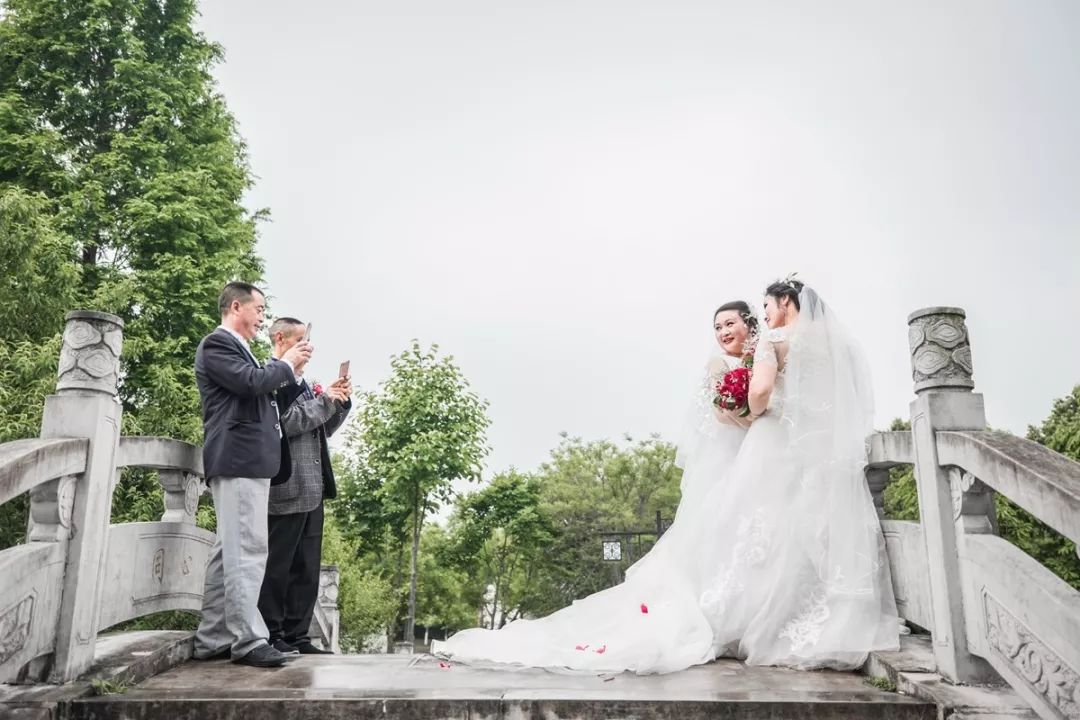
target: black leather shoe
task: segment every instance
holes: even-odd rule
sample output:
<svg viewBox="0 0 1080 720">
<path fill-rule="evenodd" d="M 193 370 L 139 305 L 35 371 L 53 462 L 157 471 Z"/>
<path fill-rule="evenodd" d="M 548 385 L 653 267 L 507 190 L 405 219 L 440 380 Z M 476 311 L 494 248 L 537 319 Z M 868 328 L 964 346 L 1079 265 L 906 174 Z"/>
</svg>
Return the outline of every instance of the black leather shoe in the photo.
<svg viewBox="0 0 1080 720">
<path fill-rule="evenodd" d="M 231 661 L 237 664 L 265 668 L 278 667 L 285 664 L 287 657 L 268 644 L 259 646 L 242 657 Z"/>
<path fill-rule="evenodd" d="M 271 642 L 271 646 L 280 653 L 285 656 L 298 656 L 300 653 L 296 648 L 281 639 L 278 639 Z"/>
<path fill-rule="evenodd" d="M 335 654 L 331 651 L 322 649 L 317 647 L 309 641 L 305 641 L 293 646 L 298 653 L 302 655 L 313 654 L 313 655 L 324 654 Z"/>
</svg>

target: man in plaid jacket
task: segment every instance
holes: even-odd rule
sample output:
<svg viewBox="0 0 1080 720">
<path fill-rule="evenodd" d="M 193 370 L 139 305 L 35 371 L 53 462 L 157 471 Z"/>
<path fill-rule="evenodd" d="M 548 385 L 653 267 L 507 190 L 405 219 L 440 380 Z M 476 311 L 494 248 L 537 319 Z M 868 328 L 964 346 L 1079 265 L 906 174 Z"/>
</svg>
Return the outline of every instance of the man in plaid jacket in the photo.
<svg viewBox="0 0 1080 720">
<path fill-rule="evenodd" d="M 351 385 L 348 378 L 339 378 L 325 391 L 317 385 L 313 388 L 300 376 L 296 382 L 280 389 L 277 395 L 278 406 L 281 410 L 282 444 L 287 442 L 291 457 L 291 472 L 286 482 L 271 487 L 268 507 L 269 547 L 266 569 L 258 605 L 269 632 L 270 644 L 286 655 L 329 653 L 316 647 L 310 640 L 309 631 L 318 597 L 323 523 L 323 500 L 336 497 L 336 486 L 330 459 L 327 440 L 343 423 L 351 407 Z M 278 357 L 303 338 L 305 325 L 294 318 L 278 318 L 269 329 L 274 355 Z"/>
</svg>

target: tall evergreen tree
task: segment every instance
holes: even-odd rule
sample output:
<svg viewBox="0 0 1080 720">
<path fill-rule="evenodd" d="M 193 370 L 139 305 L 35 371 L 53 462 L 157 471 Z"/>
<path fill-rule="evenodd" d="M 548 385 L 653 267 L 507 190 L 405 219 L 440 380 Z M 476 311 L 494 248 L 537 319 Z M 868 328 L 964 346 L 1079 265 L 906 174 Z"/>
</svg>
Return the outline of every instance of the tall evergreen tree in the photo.
<svg viewBox="0 0 1080 720">
<path fill-rule="evenodd" d="M 125 407 L 125 432 L 202 439 L 192 361 L 197 341 L 216 324 L 216 296 L 224 282 L 237 277 L 257 281 L 263 268 L 255 252 L 257 213 L 246 211 L 241 198 L 252 181 L 242 140 L 210 73 L 223 51 L 193 28 L 197 9 L 195 0 L 0 0 L 0 231 L 4 232 L 0 275 L 0 355 L 16 410 L 0 428 L 0 441 L 36 435 L 42 396 L 51 390 L 63 313 L 77 306 L 118 313 L 126 322 L 121 397 Z M 119 491 L 118 497 L 135 501 L 156 490 L 144 479 Z M 161 508 L 156 500 L 142 509 L 132 506 L 119 514 L 136 517 Z"/>
</svg>

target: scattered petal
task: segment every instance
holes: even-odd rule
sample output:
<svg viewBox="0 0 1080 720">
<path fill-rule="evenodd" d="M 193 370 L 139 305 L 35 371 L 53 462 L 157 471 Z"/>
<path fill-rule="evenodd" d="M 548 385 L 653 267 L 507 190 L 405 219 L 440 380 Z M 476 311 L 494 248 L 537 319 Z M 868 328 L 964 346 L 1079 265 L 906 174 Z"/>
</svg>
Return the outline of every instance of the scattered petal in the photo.
<svg viewBox="0 0 1080 720">
<path fill-rule="evenodd" d="M 583 651 L 588 649 L 589 645 L 585 644 L 586 645 L 577 645 L 575 646 L 575 650 L 579 651 Z"/>
<path fill-rule="evenodd" d="M 593 651 L 598 654 L 603 654 L 606 650 L 606 645 L 604 645 Z"/>
<path fill-rule="evenodd" d="M 644 603 L 643 602 L 640 606 L 640 610 L 642 614 L 648 614 L 649 612 L 648 606 Z"/>
<path fill-rule="evenodd" d="M 438 666 L 442 669 L 450 669 L 451 665 L 448 663 L 440 661 Z"/>
</svg>

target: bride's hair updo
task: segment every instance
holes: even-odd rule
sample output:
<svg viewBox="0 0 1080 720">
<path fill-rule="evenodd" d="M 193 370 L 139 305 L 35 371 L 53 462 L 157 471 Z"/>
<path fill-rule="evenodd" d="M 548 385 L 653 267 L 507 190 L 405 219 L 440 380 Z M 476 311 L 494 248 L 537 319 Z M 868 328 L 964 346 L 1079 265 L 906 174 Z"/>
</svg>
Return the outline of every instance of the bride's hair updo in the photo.
<svg viewBox="0 0 1080 720">
<path fill-rule="evenodd" d="M 783 280 L 778 280 L 769 285 L 765 291 L 764 295 L 774 297 L 778 300 L 786 296 L 793 303 L 797 310 L 801 310 L 799 298 L 799 295 L 804 286 L 803 282 L 791 278 Z"/>
<path fill-rule="evenodd" d="M 714 320 L 719 313 L 729 311 L 736 311 L 747 325 L 751 333 L 755 335 L 758 330 L 758 321 L 755 315 L 751 311 L 750 306 L 746 302 L 739 300 L 724 303 L 715 311 L 713 316 Z"/>
</svg>

